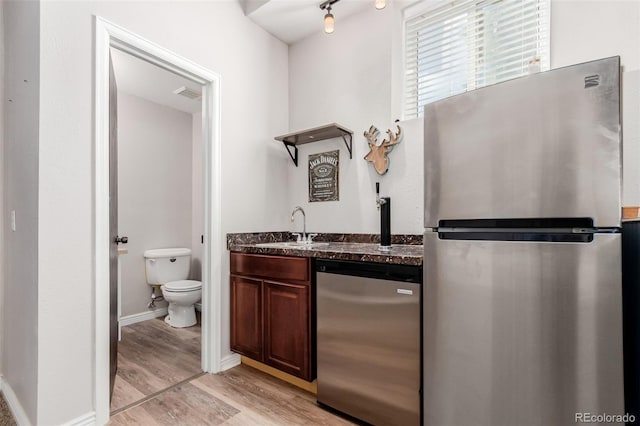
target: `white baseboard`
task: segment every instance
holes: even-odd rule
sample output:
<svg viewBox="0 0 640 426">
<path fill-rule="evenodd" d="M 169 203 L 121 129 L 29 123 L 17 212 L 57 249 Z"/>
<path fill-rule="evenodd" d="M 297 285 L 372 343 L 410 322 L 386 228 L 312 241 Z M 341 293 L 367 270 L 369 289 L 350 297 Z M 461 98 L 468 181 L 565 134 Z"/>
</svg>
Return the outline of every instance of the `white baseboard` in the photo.
<svg viewBox="0 0 640 426">
<path fill-rule="evenodd" d="M 167 315 L 168 313 L 168 307 L 163 307 L 151 311 L 139 313 L 121 317 L 119 321 L 119 326 L 125 326 L 148 320 Z"/>
<path fill-rule="evenodd" d="M 221 367 L 221 371 L 224 371 L 234 367 L 241 364 L 241 359 L 240 355 L 236 354 L 230 354 L 223 358 L 220 365 Z"/>
<path fill-rule="evenodd" d="M 0 388 L 2 392 L 12 414 L 18 426 L 31 426 L 31 423 L 24 409 L 20 403 L 16 395 L 11 387 L 4 377 L 0 377 Z"/>
<path fill-rule="evenodd" d="M 94 426 L 96 423 L 96 414 L 92 411 L 63 424 L 63 426 Z"/>
</svg>

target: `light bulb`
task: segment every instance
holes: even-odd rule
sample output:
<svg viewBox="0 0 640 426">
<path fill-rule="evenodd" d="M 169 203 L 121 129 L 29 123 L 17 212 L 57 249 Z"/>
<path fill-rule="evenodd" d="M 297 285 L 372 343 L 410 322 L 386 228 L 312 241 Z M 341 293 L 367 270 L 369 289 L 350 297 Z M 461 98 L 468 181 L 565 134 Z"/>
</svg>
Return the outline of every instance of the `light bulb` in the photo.
<svg viewBox="0 0 640 426">
<path fill-rule="evenodd" d="M 386 0 L 375 0 L 375 8 L 379 10 L 384 9 L 386 5 Z"/>
<path fill-rule="evenodd" d="M 330 34 L 334 32 L 334 28 L 335 20 L 333 15 L 329 12 L 325 15 L 324 20 L 324 27 L 325 33 Z"/>
</svg>

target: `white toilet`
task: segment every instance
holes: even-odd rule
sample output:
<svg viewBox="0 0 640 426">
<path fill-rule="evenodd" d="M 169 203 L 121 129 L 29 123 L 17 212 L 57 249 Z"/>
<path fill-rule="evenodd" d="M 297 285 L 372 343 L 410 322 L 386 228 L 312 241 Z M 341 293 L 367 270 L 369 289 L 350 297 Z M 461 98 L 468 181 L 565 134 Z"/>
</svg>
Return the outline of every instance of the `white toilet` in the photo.
<svg viewBox="0 0 640 426">
<path fill-rule="evenodd" d="M 174 328 L 191 327 L 197 323 L 194 304 L 200 301 L 202 293 L 202 285 L 200 281 L 188 280 L 191 260 L 191 250 L 187 248 L 164 248 L 144 251 L 146 279 L 148 284 L 152 286 L 160 285 L 164 299 L 169 303 L 168 314 L 165 318 L 165 322 Z"/>
</svg>

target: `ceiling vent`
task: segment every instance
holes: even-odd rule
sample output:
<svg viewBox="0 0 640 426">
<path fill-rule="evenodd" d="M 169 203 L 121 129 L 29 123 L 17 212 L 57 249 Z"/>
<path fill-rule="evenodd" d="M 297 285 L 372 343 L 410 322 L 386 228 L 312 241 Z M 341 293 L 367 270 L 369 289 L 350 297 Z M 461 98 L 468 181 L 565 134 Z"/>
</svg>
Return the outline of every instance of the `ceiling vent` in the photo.
<svg viewBox="0 0 640 426">
<path fill-rule="evenodd" d="M 183 86 L 173 91 L 174 94 L 186 97 L 187 98 L 194 100 L 200 99 L 202 94 L 198 92 L 185 86 Z"/>
</svg>

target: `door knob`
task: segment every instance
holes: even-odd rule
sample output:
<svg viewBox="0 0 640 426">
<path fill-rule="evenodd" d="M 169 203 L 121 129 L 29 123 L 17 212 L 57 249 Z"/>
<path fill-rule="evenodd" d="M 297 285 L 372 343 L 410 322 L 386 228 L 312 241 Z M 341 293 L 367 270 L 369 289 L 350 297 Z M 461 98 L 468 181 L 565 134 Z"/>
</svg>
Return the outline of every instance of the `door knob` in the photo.
<svg viewBox="0 0 640 426">
<path fill-rule="evenodd" d="M 128 242 L 128 237 L 124 236 L 122 237 L 116 236 L 115 241 L 116 244 L 127 244 Z"/>
</svg>

